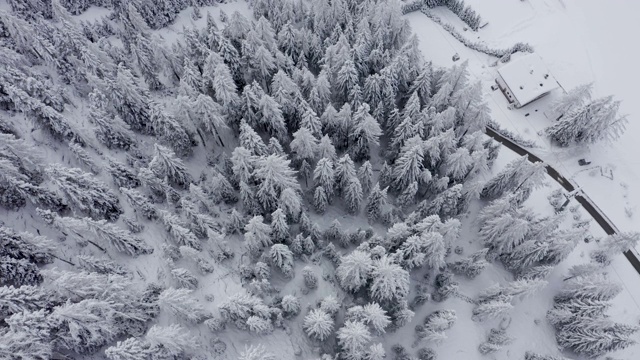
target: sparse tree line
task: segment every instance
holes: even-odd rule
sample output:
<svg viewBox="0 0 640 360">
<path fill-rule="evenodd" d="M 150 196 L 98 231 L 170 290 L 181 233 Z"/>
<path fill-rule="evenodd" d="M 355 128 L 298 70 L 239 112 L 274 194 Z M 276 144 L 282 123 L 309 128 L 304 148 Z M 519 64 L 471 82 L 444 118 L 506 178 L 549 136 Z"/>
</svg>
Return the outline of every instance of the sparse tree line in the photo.
<svg viewBox="0 0 640 360">
<path fill-rule="evenodd" d="M 416 305 L 460 295 L 454 274 L 474 278 L 493 260 L 500 260 L 516 277 L 516 281 L 488 289 L 475 302 L 474 321 L 507 314 L 516 300 L 543 287 L 552 266 L 565 259 L 584 233 L 584 229 L 560 230 L 561 216 L 542 219 L 522 204 L 543 183 L 544 167 L 518 158 L 485 184 L 480 180 L 498 156 L 499 144 L 482 136 L 490 115 L 479 84 L 470 81 L 466 62 L 444 70 L 424 60 L 402 14 L 402 5 L 394 1 L 335 1 L 251 0 L 253 20 L 237 12 L 215 19 L 208 13 L 204 29 L 184 28 L 178 42 L 167 44 L 152 30 L 168 25 L 190 2 L 10 1 L 13 12 L 0 12 L 0 109 L 14 115 L 9 121 L 0 116 L 0 205 L 13 211 L 29 211 L 54 234 L 88 249 L 64 270 L 41 267 L 60 258 L 56 241 L 0 226 L 0 279 L 1 357 L 46 359 L 63 354 L 93 354 L 101 351 L 110 360 L 183 358 L 197 353 L 198 345 L 183 325 L 203 324 L 214 335 L 231 326 L 260 335 L 287 328 L 289 320 L 299 317 L 310 340 L 336 343 L 341 357 L 351 360 L 381 359 L 386 355 L 378 337 L 411 322 Z M 224 267 L 234 267 L 247 292 L 226 298 L 212 311 L 192 295 L 209 275 Z M 461 217 L 477 199 L 492 201 L 479 215 L 480 238 L 486 249 L 452 260 L 449 256 L 461 233 Z M 428 316 L 416 332 L 417 344 L 438 344 L 457 320 L 454 310 L 440 310 Z M 50 163 L 13 119 L 24 119 L 45 131 L 45 138 L 67 155 L 71 166 Z M 117 253 L 137 260 L 161 258 L 162 284 L 144 283 L 132 275 L 132 270 L 109 258 Z M 340 289 L 304 310 L 299 295 L 281 294 L 273 283 L 291 280 L 300 272 L 304 295 L 334 282 Z M 331 210 L 387 226 L 383 237 L 370 229 L 345 230 L 337 219 L 324 229 L 313 219 Z M 77 22 L 73 16 L 92 4 L 113 9 L 110 16 L 90 24 Z M 410 272 L 424 269 L 434 275 L 432 283 L 410 300 Z M 492 352 L 509 341 L 504 333 L 492 333 L 479 351 Z M 273 359 L 264 347 L 251 346 L 240 355 L 241 359 Z M 468 18 L 477 27 L 481 19 L 460 1 L 446 3 Z M 204 150 L 210 166 L 195 177 L 193 166 Z M 325 258 L 334 265 L 331 275 L 321 274 L 314 263 Z M 424 347 L 418 353 L 422 359 L 435 359 L 434 350 Z M 345 308 L 342 299 L 363 298 L 365 303 Z M 600 251 L 593 258 L 606 264 L 613 252 Z M 161 327 L 153 320 L 161 314 L 174 323 Z M 397 357 L 408 356 L 404 347 L 393 347 Z M 224 353 L 225 343 L 217 339 L 213 348 Z M 622 247 L 629 242 L 610 240 Z"/>
</svg>

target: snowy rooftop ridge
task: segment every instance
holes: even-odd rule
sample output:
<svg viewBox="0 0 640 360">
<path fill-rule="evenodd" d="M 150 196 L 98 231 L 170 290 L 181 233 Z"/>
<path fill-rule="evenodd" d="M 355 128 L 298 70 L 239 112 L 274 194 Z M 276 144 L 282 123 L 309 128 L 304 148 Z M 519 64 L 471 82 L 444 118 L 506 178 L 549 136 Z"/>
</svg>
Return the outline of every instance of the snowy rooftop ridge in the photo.
<svg viewBox="0 0 640 360">
<path fill-rule="evenodd" d="M 559 87 L 559 85 L 557 81 L 546 66 L 539 55 L 535 54 L 528 54 L 528 55 L 520 57 L 499 68 L 498 72 L 511 91 L 518 103 L 522 106 Z"/>
</svg>

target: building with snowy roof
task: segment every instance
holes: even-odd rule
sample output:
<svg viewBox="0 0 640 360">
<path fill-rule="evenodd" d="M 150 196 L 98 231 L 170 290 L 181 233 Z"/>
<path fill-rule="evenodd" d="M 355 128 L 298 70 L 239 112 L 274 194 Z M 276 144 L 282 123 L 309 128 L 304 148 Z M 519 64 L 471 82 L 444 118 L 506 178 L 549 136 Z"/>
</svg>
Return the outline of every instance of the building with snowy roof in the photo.
<svg viewBox="0 0 640 360">
<path fill-rule="evenodd" d="M 539 55 L 535 54 L 529 54 L 513 60 L 498 69 L 498 76 L 496 83 L 507 99 L 511 103 L 517 108 L 522 107 L 548 94 L 559 87 L 558 83 L 546 66 Z"/>
</svg>

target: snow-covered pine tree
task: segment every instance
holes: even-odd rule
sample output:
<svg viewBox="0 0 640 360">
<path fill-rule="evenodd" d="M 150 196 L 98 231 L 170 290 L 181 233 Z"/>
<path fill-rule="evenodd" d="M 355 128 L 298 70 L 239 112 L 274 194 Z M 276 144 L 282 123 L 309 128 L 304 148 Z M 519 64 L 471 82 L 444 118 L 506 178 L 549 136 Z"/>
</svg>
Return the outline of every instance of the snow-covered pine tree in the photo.
<svg viewBox="0 0 640 360">
<path fill-rule="evenodd" d="M 382 131 L 377 121 L 369 113 L 369 105 L 365 103 L 361 105 L 353 115 L 353 127 L 349 134 L 349 144 L 350 150 L 355 161 L 366 160 L 369 158 L 370 148 L 379 144 L 379 138 L 382 133 Z"/>
<path fill-rule="evenodd" d="M 148 167 L 160 178 L 167 178 L 172 183 L 182 187 L 187 187 L 192 180 L 192 178 L 182 160 L 176 157 L 175 153 L 170 149 L 156 143 L 154 146 L 154 155 Z"/>
<path fill-rule="evenodd" d="M 179 288 L 184 288 L 192 290 L 198 288 L 198 280 L 189 270 L 182 268 L 177 268 L 172 270 L 171 271 L 171 276 L 176 282 Z"/>
<path fill-rule="evenodd" d="M 270 250 L 269 255 L 274 265 L 280 269 L 286 276 L 293 276 L 293 255 L 291 251 L 287 245 L 281 244 L 273 244 Z"/>
<path fill-rule="evenodd" d="M 546 169 L 544 163 L 539 162 L 531 164 L 526 155 L 509 163 L 506 168 L 485 184 L 481 194 L 481 198 L 491 199 L 495 199 L 507 192 L 517 192 L 524 189 L 534 189 L 541 186 L 544 179 Z"/>
<path fill-rule="evenodd" d="M 86 241 L 82 238 L 91 234 L 99 241 L 110 244 L 120 252 L 133 256 L 148 254 L 152 253 L 153 249 L 148 246 L 143 240 L 135 236 L 129 231 L 123 229 L 112 223 L 110 223 L 105 220 L 94 220 L 87 217 L 79 219 L 71 217 L 61 217 L 49 211 L 45 211 L 39 210 L 39 213 L 45 218 L 47 222 L 51 221 L 52 225 L 60 230 L 76 237 L 81 242 Z"/>
<path fill-rule="evenodd" d="M 372 185 L 373 171 L 371 163 L 367 160 L 362 164 L 358 170 L 357 176 L 360 181 L 363 188 L 363 191 L 365 194 L 368 193 Z"/>
<path fill-rule="evenodd" d="M 449 267 L 453 272 L 457 273 L 462 274 L 472 279 L 479 275 L 482 271 L 488 264 L 486 257 L 488 249 L 484 249 L 474 253 L 468 257 L 457 261 L 449 265 Z"/>
<path fill-rule="evenodd" d="M 45 171 L 50 178 L 64 194 L 68 201 L 80 210 L 86 212 L 90 215 L 97 218 L 103 217 L 112 220 L 116 220 L 123 211 L 116 196 L 105 184 L 98 180 L 91 174 L 82 172 L 79 168 L 68 168 L 57 166 L 48 166 Z"/>
<path fill-rule="evenodd" d="M 500 300 L 494 300 L 479 305 L 473 309 L 473 314 L 472 319 L 475 321 L 482 321 L 491 318 L 495 318 L 503 315 L 507 313 L 513 309 L 513 305 L 508 302 Z"/>
<path fill-rule="evenodd" d="M 119 341 L 114 345 L 105 349 L 105 356 L 110 360 L 141 360 L 146 359 L 151 356 L 152 352 L 149 348 L 149 344 L 136 338 L 132 337 L 123 341 Z"/>
<path fill-rule="evenodd" d="M 0 287 L 0 315 L 4 318 L 6 318 L 13 314 L 29 311 L 35 311 L 42 308 L 51 307 L 55 301 L 51 299 L 51 296 L 46 289 L 38 286 L 26 285 L 15 287 L 10 285 L 6 286 Z"/>
<path fill-rule="evenodd" d="M 147 332 L 145 338 L 146 342 L 149 343 L 149 349 L 153 356 L 170 357 L 181 357 L 192 352 L 198 348 L 197 342 L 187 329 L 177 324 L 171 324 L 168 326 L 153 325 Z"/>
<path fill-rule="evenodd" d="M 75 258 L 78 260 L 78 266 L 88 271 L 95 272 L 102 274 L 115 274 L 124 276 L 130 273 L 128 270 L 119 264 L 113 261 L 106 259 L 97 258 L 92 256 L 86 255 L 79 255 Z"/>
<path fill-rule="evenodd" d="M 240 125 L 240 134 L 239 136 L 240 146 L 250 151 L 252 155 L 259 156 L 266 155 L 268 152 L 267 147 L 264 143 L 262 139 L 248 123 L 243 120 Z"/>
<path fill-rule="evenodd" d="M 374 222 L 380 218 L 382 214 L 383 207 L 387 205 L 387 192 L 388 188 L 380 189 L 379 183 L 376 183 L 371 191 L 371 193 L 369 194 L 366 207 L 367 217 L 369 221 Z"/>
<path fill-rule="evenodd" d="M 327 338 L 333 333 L 334 321 L 330 315 L 326 312 L 321 309 L 312 309 L 305 317 L 303 323 L 303 327 L 308 336 L 314 338 L 318 340 L 323 341 Z"/>
<path fill-rule="evenodd" d="M 293 158 L 297 163 L 301 163 L 302 161 L 306 161 L 309 163 L 314 163 L 316 155 L 318 146 L 318 140 L 309 129 L 305 127 L 301 127 L 300 129 L 293 134 L 293 139 L 290 144 Z"/>
<path fill-rule="evenodd" d="M 508 213 L 505 213 L 487 221 L 481 226 L 479 235 L 482 241 L 490 247 L 491 251 L 497 254 L 509 253 L 518 245 L 522 243 L 530 229 L 530 223 L 525 219 L 515 217 Z"/>
<path fill-rule="evenodd" d="M 282 190 L 280 197 L 278 201 L 278 207 L 282 208 L 288 218 L 295 222 L 298 220 L 302 211 L 302 198 L 300 192 L 292 188 L 289 187 Z"/>
<path fill-rule="evenodd" d="M 584 105 L 586 102 L 591 100 L 591 96 L 593 89 L 593 83 L 587 83 L 578 86 L 570 90 L 563 96 L 557 100 L 550 106 L 554 117 L 557 120 L 569 113 L 573 110 Z"/>
<path fill-rule="evenodd" d="M 272 353 L 268 352 L 262 344 L 246 346 L 245 345 L 245 349 L 239 354 L 238 360 L 276 360 L 276 356 Z"/>
<path fill-rule="evenodd" d="M 279 198 L 286 188 L 288 188 L 295 192 L 300 191 L 300 186 L 295 177 L 296 172 L 290 168 L 290 161 L 281 156 L 273 155 L 260 158 L 256 161 L 256 166 L 253 175 L 258 181 L 257 198 L 265 211 L 273 211 Z M 286 208 L 279 206 L 286 212 Z"/>
<path fill-rule="evenodd" d="M 408 142 L 403 146 L 399 157 L 394 165 L 393 171 L 394 185 L 398 190 L 403 191 L 406 187 L 412 183 L 420 180 L 424 167 L 423 163 L 424 155 L 423 149 L 425 144 L 419 136 L 416 136 L 406 141 Z"/>
<path fill-rule="evenodd" d="M 349 212 L 352 214 L 357 214 L 360 209 L 360 205 L 362 201 L 363 197 L 362 187 L 357 177 L 353 175 L 348 181 L 346 186 L 343 190 L 343 194 L 345 198 Z M 380 197 L 379 201 L 383 201 L 383 197 Z"/>
<path fill-rule="evenodd" d="M 192 323 L 200 323 L 206 319 L 208 315 L 201 304 L 199 304 L 195 298 L 191 296 L 192 290 L 186 289 L 180 289 L 168 288 L 160 293 L 158 300 L 158 304 L 162 310 L 166 310 L 180 318 Z"/>
<path fill-rule="evenodd" d="M 94 174 L 98 174 L 102 171 L 101 166 L 95 163 L 91 156 L 83 147 L 76 143 L 69 143 L 69 148 L 76 159 L 81 165 L 90 171 Z"/>
<path fill-rule="evenodd" d="M 370 325 L 375 332 L 380 335 L 385 333 L 385 328 L 391 324 L 391 321 L 385 310 L 377 303 L 369 303 L 363 306 L 362 319 L 365 324 Z"/>
<path fill-rule="evenodd" d="M 192 104 L 193 110 L 197 117 L 197 122 L 195 125 L 204 131 L 216 137 L 220 144 L 220 145 L 224 146 L 221 135 L 221 131 L 228 128 L 227 121 L 224 115 L 221 106 L 214 101 L 211 97 L 203 94 L 198 94 Z"/>
<path fill-rule="evenodd" d="M 302 271 L 303 279 L 304 279 L 305 287 L 308 289 L 316 289 L 317 287 L 318 281 L 318 277 L 310 266 L 305 266 Z"/>
<path fill-rule="evenodd" d="M 373 261 L 373 269 L 370 274 L 372 281 L 369 291 L 371 296 L 381 302 L 390 302 L 396 300 L 403 300 L 408 296 L 409 290 L 409 273 L 392 260 L 391 256 L 383 255 L 381 258 Z"/>
<path fill-rule="evenodd" d="M 289 238 L 289 224 L 288 226 L 286 215 L 282 209 L 278 208 L 277 210 L 272 213 L 272 218 L 271 223 L 272 233 L 275 240 L 279 242 L 283 242 Z"/>
<path fill-rule="evenodd" d="M 280 304 L 284 314 L 288 318 L 296 316 L 300 311 L 300 302 L 299 298 L 293 295 L 286 295 L 282 297 Z"/>
<path fill-rule="evenodd" d="M 272 229 L 269 225 L 264 223 L 262 215 L 258 215 L 250 219 L 244 229 L 245 231 L 244 237 L 248 244 L 248 247 L 256 251 L 261 248 L 268 247 L 273 244 L 272 235 Z"/>
<path fill-rule="evenodd" d="M 457 319 L 456 312 L 453 310 L 439 310 L 430 314 L 425 320 L 423 330 L 418 333 L 418 337 L 427 341 L 432 341 L 437 343 L 447 338 L 444 332 L 452 327 Z"/>
<path fill-rule="evenodd" d="M 317 186 L 314 192 L 314 199 L 313 201 L 314 207 L 319 214 L 323 214 L 328 204 L 328 198 L 326 194 L 325 188 L 321 186 Z"/>
<path fill-rule="evenodd" d="M 458 148 L 455 152 L 446 157 L 444 166 L 446 170 L 446 175 L 455 180 L 461 180 L 465 178 L 469 172 L 473 164 L 473 159 L 466 148 Z"/>
<path fill-rule="evenodd" d="M 344 156 L 339 159 L 335 165 L 334 177 L 335 183 L 335 187 L 338 193 L 341 194 L 345 192 L 347 187 L 351 181 L 351 179 L 357 179 L 357 175 L 354 163 L 349 155 L 345 154 Z"/>
<path fill-rule="evenodd" d="M 265 93 L 260 99 L 258 104 L 260 108 L 260 114 L 263 116 L 259 119 L 269 133 L 269 134 L 284 142 L 288 141 L 288 134 L 287 127 L 283 113 L 280 106 L 277 101 Z"/>
<path fill-rule="evenodd" d="M 179 217 L 165 210 L 158 210 L 159 217 L 161 220 L 166 230 L 177 244 L 191 247 L 199 251 L 202 247 L 201 243 L 191 230 L 189 230 Z"/>
<path fill-rule="evenodd" d="M 210 210 L 211 206 L 209 198 L 215 203 L 218 203 L 222 201 L 227 204 L 235 203 L 238 199 L 236 195 L 236 192 L 231 183 L 224 175 L 216 171 L 213 176 L 205 183 L 208 190 L 208 196 L 198 187 L 192 183 L 189 187 L 191 193 L 195 195 L 197 200 Z"/>
<path fill-rule="evenodd" d="M 123 164 L 114 159 L 108 158 L 108 169 L 116 186 L 120 187 L 129 188 L 135 188 L 141 186 L 140 180 L 134 172 L 128 168 Z"/>
<path fill-rule="evenodd" d="M 609 301 L 619 294 L 623 290 L 619 284 L 611 282 L 607 277 L 600 273 L 593 273 L 586 276 L 580 276 L 566 280 L 563 288 L 555 298 L 555 302 L 561 302 L 577 298 L 582 299 L 586 299 L 602 301 Z"/>
<path fill-rule="evenodd" d="M 404 191 L 397 197 L 397 202 L 400 207 L 403 208 L 407 207 L 411 205 L 415 202 L 418 189 L 418 183 L 415 181 L 408 185 Z"/>
<path fill-rule="evenodd" d="M 321 158 L 318 162 L 315 168 L 313 178 L 314 178 L 314 182 L 317 187 L 322 187 L 328 200 L 330 200 L 333 194 L 335 185 L 335 175 L 333 167 L 333 162 L 328 158 Z"/>
<path fill-rule="evenodd" d="M 251 151 L 241 146 L 234 148 L 231 156 L 232 170 L 237 182 L 239 183 L 244 182 L 245 184 L 249 184 L 252 178 L 252 174 L 255 167 L 257 158 L 253 155 L 252 155 Z"/>
<path fill-rule="evenodd" d="M 336 275 L 340 281 L 340 283 L 343 288 L 354 292 L 364 286 L 370 277 L 373 270 L 373 263 L 370 254 L 359 250 L 355 250 L 349 254 L 342 257 L 339 265 L 336 270 Z"/>
<path fill-rule="evenodd" d="M 640 239 L 640 233 L 634 232 L 628 232 L 626 233 L 619 233 L 610 235 L 601 243 L 601 247 L 593 252 L 591 255 L 592 258 L 597 259 L 601 262 L 608 263 L 613 255 L 635 248 L 635 247 Z"/>
<path fill-rule="evenodd" d="M 349 360 L 354 360 L 361 359 L 363 355 L 366 346 L 372 338 L 370 332 L 365 324 L 361 322 L 348 320 L 337 332 L 338 343 L 342 348 L 344 357 Z"/>
<path fill-rule="evenodd" d="M 544 129 L 545 133 L 562 146 L 567 146 L 573 144 L 591 144 L 602 140 L 611 141 L 617 140 L 624 132 L 628 120 L 626 115 L 619 115 L 620 101 L 614 101 L 612 95 L 594 100 L 573 110 L 566 114 L 554 124 Z"/>
</svg>

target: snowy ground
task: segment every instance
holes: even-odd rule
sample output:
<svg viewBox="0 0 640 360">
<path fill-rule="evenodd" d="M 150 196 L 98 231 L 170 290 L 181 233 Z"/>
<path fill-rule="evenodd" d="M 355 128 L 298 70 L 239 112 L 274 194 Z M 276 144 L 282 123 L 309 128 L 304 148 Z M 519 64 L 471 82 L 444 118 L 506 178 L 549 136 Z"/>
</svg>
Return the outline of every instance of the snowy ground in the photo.
<svg viewBox="0 0 640 360">
<path fill-rule="evenodd" d="M 640 33 L 640 24 L 633 18 L 640 9 L 640 2 L 629 0 L 607 2 L 595 0 L 549 0 L 533 1 L 467 0 L 469 4 L 490 24 L 478 32 L 462 32 L 467 38 L 484 42 L 491 47 L 506 48 L 517 42 L 528 42 L 542 58 L 563 87 L 568 90 L 580 84 L 594 82 L 594 96 L 614 95 L 623 102 L 621 112 L 630 115 L 626 134 L 615 144 L 600 143 L 589 148 L 561 149 L 549 143 L 547 138 L 538 136 L 538 132 L 550 124 L 544 113 L 550 103 L 561 91 L 518 110 L 508 110 L 506 98 L 499 92 L 489 90 L 496 76 L 496 68 L 489 66 L 496 59 L 468 49 L 421 13 L 411 13 L 408 17 L 416 34 L 430 34 L 420 37 L 425 55 L 437 65 L 448 66 L 453 64 L 451 56 L 456 53 L 470 61 L 471 74 L 483 82 L 493 116 L 503 127 L 537 143 L 539 147 L 534 152 L 568 177 L 573 178 L 622 231 L 637 230 L 635 211 L 640 203 L 640 191 L 633 186 L 640 178 L 637 168 L 640 163 L 636 138 L 640 132 L 640 124 L 634 121 L 634 116 L 640 113 L 640 106 L 635 98 L 637 92 L 634 85 L 640 81 L 640 76 L 635 69 L 638 49 L 632 45 L 636 34 Z M 446 9 L 436 9 L 435 13 L 445 21 L 462 30 L 463 25 L 455 15 Z M 589 166 L 581 167 L 576 162 L 582 158 L 592 162 Z"/>
</svg>

